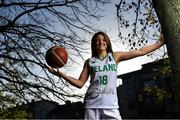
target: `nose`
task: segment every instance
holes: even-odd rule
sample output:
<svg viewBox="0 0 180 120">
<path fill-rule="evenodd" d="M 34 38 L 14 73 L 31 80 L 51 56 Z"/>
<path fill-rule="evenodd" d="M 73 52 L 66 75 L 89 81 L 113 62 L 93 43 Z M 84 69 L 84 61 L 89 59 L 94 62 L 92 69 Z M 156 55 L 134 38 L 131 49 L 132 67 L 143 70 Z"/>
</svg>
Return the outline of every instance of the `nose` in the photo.
<svg viewBox="0 0 180 120">
<path fill-rule="evenodd" d="M 99 39 L 99 42 L 100 44 L 104 42 L 103 41 L 102 39 Z"/>
</svg>

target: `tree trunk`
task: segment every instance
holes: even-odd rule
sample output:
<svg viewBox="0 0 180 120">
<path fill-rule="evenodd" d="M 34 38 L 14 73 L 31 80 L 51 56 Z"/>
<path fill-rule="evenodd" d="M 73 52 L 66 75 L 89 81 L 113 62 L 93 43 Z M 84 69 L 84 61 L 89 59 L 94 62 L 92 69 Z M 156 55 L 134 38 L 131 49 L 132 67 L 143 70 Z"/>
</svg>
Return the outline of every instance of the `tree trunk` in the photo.
<svg viewBox="0 0 180 120">
<path fill-rule="evenodd" d="M 162 29 L 162 31 L 164 35 L 165 41 L 167 48 L 169 58 L 171 63 L 172 73 L 173 86 L 176 99 L 178 112 L 180 111 L 180 0 L 152 0 L 153 2 L 154 7 L 160 22 Z"/>
</svg>

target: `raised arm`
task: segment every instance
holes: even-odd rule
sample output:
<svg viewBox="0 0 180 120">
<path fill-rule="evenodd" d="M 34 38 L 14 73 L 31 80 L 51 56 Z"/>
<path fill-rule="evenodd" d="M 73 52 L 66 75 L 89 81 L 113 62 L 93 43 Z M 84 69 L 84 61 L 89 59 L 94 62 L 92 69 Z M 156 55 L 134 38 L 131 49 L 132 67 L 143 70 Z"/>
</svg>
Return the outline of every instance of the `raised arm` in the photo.
<svg viewBox="0 0 180 120">
<path fill-rule="evenodd" d="M 163 44 L 164 46 L 164 38 L 162 32 L 159 38 L 159 41 L 157 43 L 144 47 L 140 48 L 140 49 L 127 52 L 114 52 L 114 54 L 113 54 L 116 61 L 117 63 L 121 62 L 119 61 L 128 60 L 136 57 L 145 55 L 156 50 L 162 46 Z"/>
<path fill-rule="evenodd" d="M 87 59 L 86 62 L 84 64 L 83 69 L 79 77 L 79 79 L 77 79 L 73 77 L 66 75 L 62 72 L 61 73 L 58 69 L 56 70 L 52 68 L 47 69 L 50 70 L 48 71 L 55 75 L 59 77 L 61 77 L 69 83 L 74 86 L 78 88 L 82 88 L 87 80 L 89 76 L 88 61 Z"/>
</svg>

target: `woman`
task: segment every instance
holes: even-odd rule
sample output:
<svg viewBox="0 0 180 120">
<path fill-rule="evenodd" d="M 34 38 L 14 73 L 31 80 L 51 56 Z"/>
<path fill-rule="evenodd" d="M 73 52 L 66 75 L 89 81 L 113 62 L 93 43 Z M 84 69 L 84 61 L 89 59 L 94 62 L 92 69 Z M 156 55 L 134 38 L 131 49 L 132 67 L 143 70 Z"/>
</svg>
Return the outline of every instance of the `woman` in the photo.
<svg viewBox="0 0 180 120">
<path fill-rule="evenodd" d="M 85 61 L 83 69 L 78 79 L 68 76 L 61 72 L 52 68 L 48 68 L 51 73 L 61 77 L 72 85 L 77 87 L 80 88 L 85 84 L 88 79 L 89 75 L 90 77 L 90 84 L 86 93 L 84 101 L 85 105 L 85 119 L 91 119 L 95 120 L 102 119 L 121 119 L 118 108 L 118 102 L 116 89 L 117 71 L 117 66 L 120 61 L 128 60 L 136 57 L 145 55 L 161 47 L 164 43 L 164 39 L 162 33 L 159 39 L 159 42 L 152 45 L 147 46 L 137 50 L 126 52 L 113 52 L 110 40 L 106 33 L 102 32 L 99 32 L 94 34 L 92 38 L 91 45 L 92 53 L 92 57 L 88 59 Z"/>
</svg>

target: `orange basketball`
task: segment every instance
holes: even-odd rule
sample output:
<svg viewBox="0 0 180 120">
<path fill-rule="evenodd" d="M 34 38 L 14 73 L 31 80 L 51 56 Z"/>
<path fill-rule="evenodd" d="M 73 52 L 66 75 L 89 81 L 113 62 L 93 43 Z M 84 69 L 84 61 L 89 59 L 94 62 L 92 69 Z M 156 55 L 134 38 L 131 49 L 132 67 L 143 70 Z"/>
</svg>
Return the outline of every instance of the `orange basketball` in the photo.
<svg viewBox="0 0 180 120">
<path fill-rule="evenodd" d="M 60 68 L 64 66 L 67 62 L 68 58 L 68 54 L 65 48 L 63 47 L 58 46 L 55 46 L 51 47 L 51 48 L 47 50 L 45 57 L 45 59 L 48 65 L 54 68 Z"/>
</svg>

